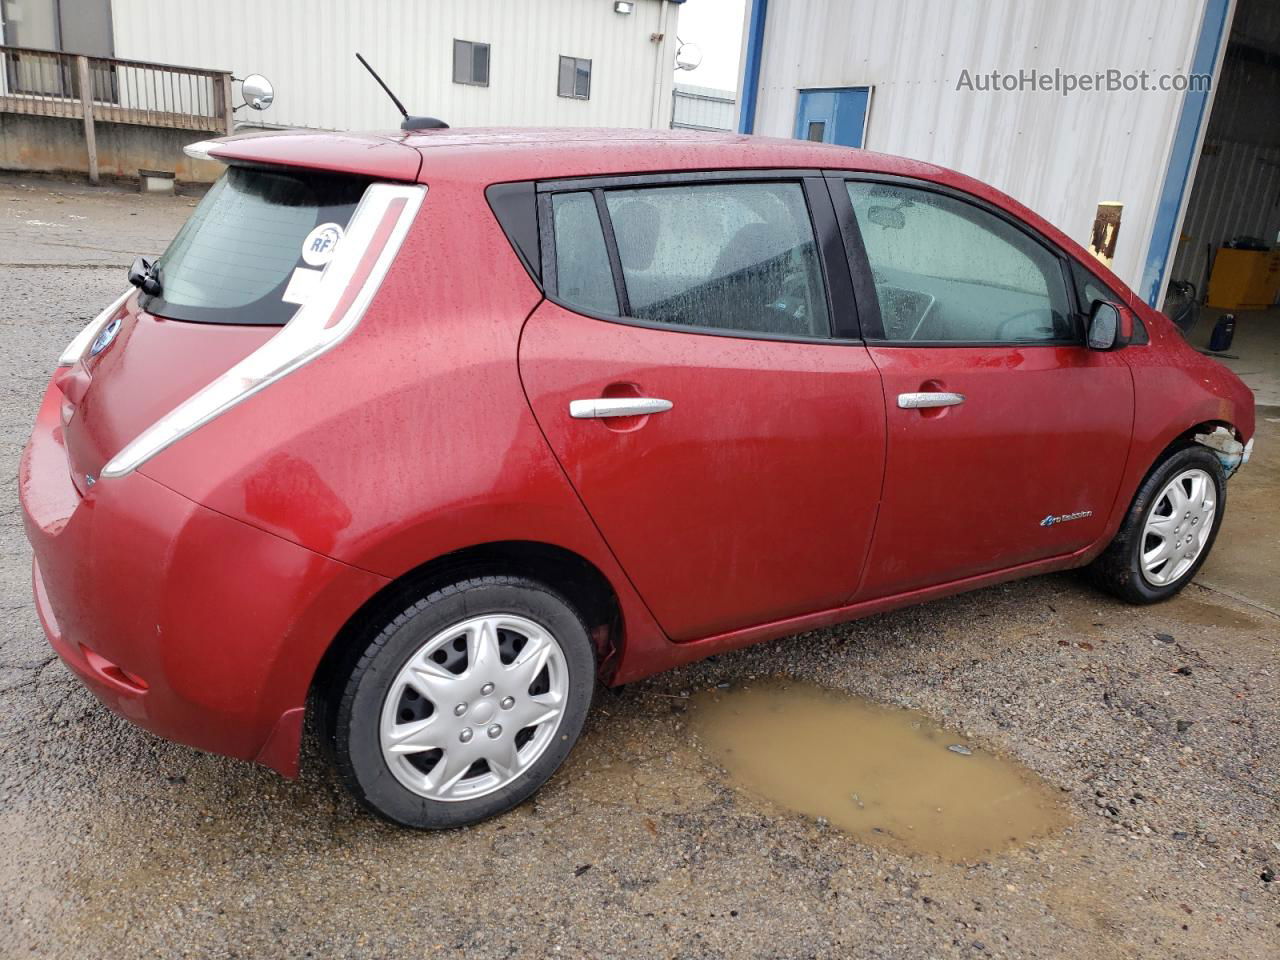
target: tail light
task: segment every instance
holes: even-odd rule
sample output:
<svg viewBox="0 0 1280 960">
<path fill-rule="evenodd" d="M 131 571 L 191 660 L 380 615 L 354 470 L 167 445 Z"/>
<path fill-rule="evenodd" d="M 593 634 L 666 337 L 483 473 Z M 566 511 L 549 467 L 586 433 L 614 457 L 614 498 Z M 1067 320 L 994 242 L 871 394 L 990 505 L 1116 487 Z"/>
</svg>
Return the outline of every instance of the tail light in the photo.
<svg viewBox="0 0 1280 960">
<path fill-rule="evenodd" d="M 101 474 L 105 478 L 125 475 L 153 456 L 237 404 L 338 345 L 355 329 L 390 267 L 420 207 L 427 188 L 421 186 L 374 184 L 366 190 L 350 221 L 343 240 L 309 299 L 274 337 L 146 429 L 108 462 Z"/>
<path fill-rule="evenodd" d="M 60 355 L 57 362 L 59 367 L 73 366 L 82 359 L 102 329 L 116 317 L 134 289 L 130 286 L 115 301 L 99 314 L 77 334 Z"/>
</svg>

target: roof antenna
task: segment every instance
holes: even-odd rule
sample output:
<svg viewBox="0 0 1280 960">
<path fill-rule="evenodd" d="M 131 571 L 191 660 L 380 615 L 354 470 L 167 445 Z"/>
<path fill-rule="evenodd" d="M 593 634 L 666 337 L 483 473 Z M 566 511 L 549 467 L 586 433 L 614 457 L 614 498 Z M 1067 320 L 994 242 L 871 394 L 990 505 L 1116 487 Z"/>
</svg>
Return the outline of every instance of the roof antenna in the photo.
<svg viewBox="0 0 1280 960">
<path fill-rule="evenodd" d="M 403 117 L 401 129 L 407 131 L 427 129 L 447 129 L 449 125 L 443 121 L 432 117 L 409 115 L 401 102 L 363 56 L 358 52 L 354 55 L 368 71 L 387 94 Z"/>
</svg>

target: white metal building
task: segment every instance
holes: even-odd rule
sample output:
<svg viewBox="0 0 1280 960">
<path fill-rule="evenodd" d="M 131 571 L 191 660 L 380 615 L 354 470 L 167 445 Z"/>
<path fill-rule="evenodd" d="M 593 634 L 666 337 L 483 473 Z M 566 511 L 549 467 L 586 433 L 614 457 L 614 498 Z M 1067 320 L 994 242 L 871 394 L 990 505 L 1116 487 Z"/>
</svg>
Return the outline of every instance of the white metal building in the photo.
<svg viewBox="0 0 1280 960">
<path fill-rule="evenodd" d="M 735 129 L 735 91 L 677 82 L 673 94 L 671 125 L 672 129 L 688 129 L 710 131 L 731 131 Z"/>
<path fill-rule="evenodd" d="M 1215 133 L 1230 141 L 1209 176 L 1256 232 L 1280 230 L 1275 199 L 1280 167 L 1265 167 L 1266 150 L 1280 147 L 1280 10 L 1274 0 L 869 0 L 751 0 L 746 14 L 739 119 L 741 131 L 826 140 L 922 159 L 960 170 L 1005 190 L 1087 246 L 1103 217 L 1119 217 L 1111 266 L 1147 300 L 1158 304 L 1175 269 L 1200 285 L 1202 264 L 1184 251 L 1203 251 L 1230 237 L 1239 225 L 1201 211 L 1196 226 L 1212 223 L 1211 235 L 1181 236 L 1212 108 Z M 1064 76 L 1108 78 L 1118 73 L 1119 89 L 1070 90 Z M 1246 73 L 1224 70 L 1224 60 L 1248 62 Z M 1214 191 L 1214 183 L 1201 183 L 1196 195 Z M 1230 146 L 1243 137 L 1249 148 Z"/>
<path fill-rule="evenodd" d="M 154 0 L 2 0 L 6 43 L 230 71 L 237 77 L 260 72 L 274 84 L 276 101 L 265 113 L 239 112 L 238 119 L 275 126 L 358 129 L 394 127 L 400 119 L 393 105 L 354 58 L 358 50 L 373 64 L 411 113 L 437 116 L 454 126 L 529 125 L 668 127 L 670 120 L 679 0 Z"/>
</svg>

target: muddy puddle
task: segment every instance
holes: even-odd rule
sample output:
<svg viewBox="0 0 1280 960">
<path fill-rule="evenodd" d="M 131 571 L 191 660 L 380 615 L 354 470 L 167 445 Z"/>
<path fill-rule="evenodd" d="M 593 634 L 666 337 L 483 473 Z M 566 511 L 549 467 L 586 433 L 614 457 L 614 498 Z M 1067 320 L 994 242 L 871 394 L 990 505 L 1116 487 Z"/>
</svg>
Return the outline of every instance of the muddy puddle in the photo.
<svg viewBox="0 0 1280 960">
<path fill-rule="evenodd" d="M 1264 628 L 1262 622 L 1258 619 L 1225 607 L 1180 596 L 1170 606 L 1169 612 L 1172 618 L 1187 624 L 1214 627 L 1227 627 L 1243 630 L 1255 630 Z"/>
<path fill-rule="evenodd" d="M 703 749 L 726 770 L 733 785 L 801 814 L 825 820 L 867 842 L 962 862 L 974 861 L 1060 828 L 1067 816 L 1055 789 L 1024 768 L 986 752 L 918 712 L 887 707 L 806 684 L 776 682 L 698 694 L 689 720 Z"/>
</svg>

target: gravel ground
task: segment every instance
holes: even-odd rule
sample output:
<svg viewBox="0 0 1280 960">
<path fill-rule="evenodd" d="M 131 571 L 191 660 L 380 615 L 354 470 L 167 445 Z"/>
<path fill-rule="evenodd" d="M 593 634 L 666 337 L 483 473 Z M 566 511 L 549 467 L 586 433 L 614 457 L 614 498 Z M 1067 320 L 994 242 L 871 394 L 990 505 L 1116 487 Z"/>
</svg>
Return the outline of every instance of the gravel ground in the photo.
<svg viewBox="0 0 1280 960">
<path fill-rule="evenodd" d="M 1068 575 L 1038 578 L 745 650 L 600 696 L 581 744 L 555 779 L 523 808 L 478 827 L 439 835 L 402 832 L 361 815 L 311 750 L 299 781 L 160 741 L 107 712 L 52 658 L 29 602 L 29 557 L 16 500 L 17 460 L 54 357 L 73 333 L 122 287 L 124 266 L 137 252 L 156 252 L 189 211 L 188 201 L 143 198 L 40 181 L 0 180 L 0 272 L 9 307 L 0 318 L 0 507 L 0 686 L 0 956 L 402 956 L 406 955 L 700 957 L 1264 957 L 1280 943 L 1280 885 L 1260 879 L 1266 868 L 1280 869 L 1280 680 L 1275 654 L 1280 628 L 1280 568 L 1274 490 L 1280 470 L 1280 409 L 1263 410 L 1258 460 L 1233 483 L 1249 521 L 1224 527 L 1210 581 L 1155 609 L 1122 606 Z M 922 710 L 988 749 L 1022 762 L 1060 790 L 1070 818 L 1063 831 L 985 862 L 965 866 L 873 847 L 734 790 L 688 735 L 683 692 L 762 677 L 791 677 Z M 1228 588 L 1234 561 L 1252 568 L 1243 588 Z"/>
</svg>

